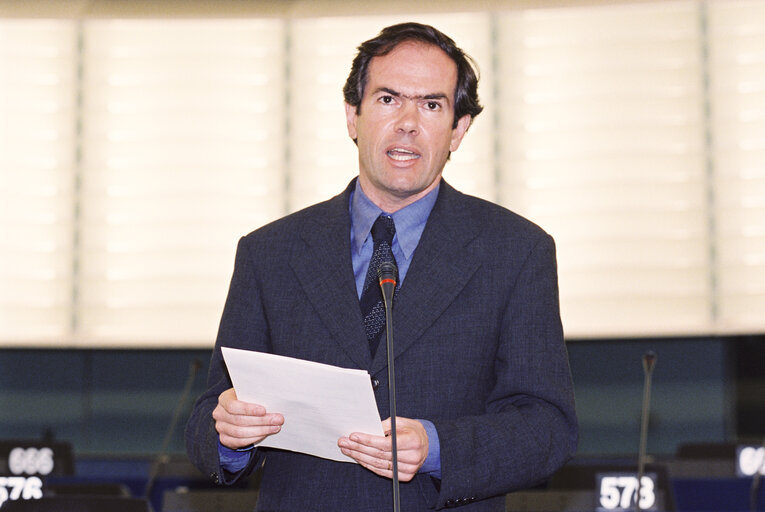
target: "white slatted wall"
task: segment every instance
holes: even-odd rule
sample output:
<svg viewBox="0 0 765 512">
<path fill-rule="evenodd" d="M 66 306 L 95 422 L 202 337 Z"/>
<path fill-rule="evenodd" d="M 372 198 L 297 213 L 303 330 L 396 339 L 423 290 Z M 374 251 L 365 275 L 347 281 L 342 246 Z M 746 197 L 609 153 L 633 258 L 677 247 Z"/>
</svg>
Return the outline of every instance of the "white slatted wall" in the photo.
<svg viewBox="0 0 765 512">
<path fill-rule="evenodd" d="M 713 148 L 716 235 L 717 265 L 714 270 L 717 280 L 719 303 L 719 329 L 725 332 L 765 331 L 765 3 L 758 1 L 712 2 L 709 13 L 711 93 Z"/>
<path fill-rule="evenodd" d="M 765 38 L 765 1 L 689 1 L 403 16 L 308 18 L 150 20 L 0 20 L 0 341 L 3 345 L 210 346 L 228 285 L 237 237 L 275 218 L 338 193 L 357 172 L 356 151 L 346 132 L 341 90 L 357 45 L 391 23 L 413 19 L 438 26 L 478 61 L 482 77 L 479 93 L 486 108 L 447 165 L 444 177 L 460 190 L 496 201 L 531 218 L 554 235 L 558 243 L 563 324 L 569 337 L 688 335 L 724 332 L 765 332 Z"/>
<path fill-rule="evenodd" d="M 499 47 L 500 160 L 502 164 L 502 202 L 535 220 L 555 237 L 558 245 L 562 314 L 568 336 L 608 336 L 703 332 L 712 328 L 708 253 L 700 33 L 695 2 L 665 2 L 658 4 L 621 5 L 573 9 L 545 9 L 506 13 L 500 18 Z"/>
<path fill-rule="evenodd" d="M 214 339 L 233 263 L 233 251 L 238 237 L 284 213 L 284 23 L 280 20 L 252 20 L 127 21 L 97 20 L 84 24 L 82 214 L 78 316 L 81 325 L 77 335 L 86 343 L 186 345 Z"/>
<path fill-rule="evenodd" d="M 75 196 L 75 166 L 77 142 L 77 89 L 76 80 L 77 30 L 73 23 L 51 20 L 0 20 L 0 343 L 7 345 L 49 343 L 68 338 L 72 321 L 72 290 Z"/>
</svg>

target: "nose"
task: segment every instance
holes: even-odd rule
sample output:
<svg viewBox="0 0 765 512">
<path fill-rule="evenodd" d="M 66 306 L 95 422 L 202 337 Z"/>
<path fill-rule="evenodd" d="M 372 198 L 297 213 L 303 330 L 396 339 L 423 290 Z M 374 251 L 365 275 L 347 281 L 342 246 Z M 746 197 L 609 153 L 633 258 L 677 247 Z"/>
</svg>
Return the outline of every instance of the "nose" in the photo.
<svg viewBox="0 0 765 512">
<path fill-rule="evenodd" d="M 400 108 L 399 115 L 396 124 L 396 131 L 404 134 L 415 135 L 419 132 L 419 113 L 416 104 L 412 101 L 405 101 Z"/>
</svg>

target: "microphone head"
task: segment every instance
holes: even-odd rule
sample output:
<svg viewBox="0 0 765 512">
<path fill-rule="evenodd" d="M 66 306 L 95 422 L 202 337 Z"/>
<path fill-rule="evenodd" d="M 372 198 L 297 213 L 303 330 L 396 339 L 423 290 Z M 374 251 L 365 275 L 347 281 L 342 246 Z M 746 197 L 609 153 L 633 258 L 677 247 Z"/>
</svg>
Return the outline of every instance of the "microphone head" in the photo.
<svg viewBox="0 0 765 512">
<path fill-rule="evenodd" d="M 378 277 L 381 284 L 385 282 L 391 282 L 394 286 L 397 282 L 398 276 L 398 271 L 397 267 L 395 263 L 391 261 L 383 261 L 378 268 Z"/>
<path fill-rule="evenodd" d="M 657 358 L 655 351 L 647 351 L 643 356 L 643 366 L 645 374 L 651 373 L 656 362 Z"/>
</svg>

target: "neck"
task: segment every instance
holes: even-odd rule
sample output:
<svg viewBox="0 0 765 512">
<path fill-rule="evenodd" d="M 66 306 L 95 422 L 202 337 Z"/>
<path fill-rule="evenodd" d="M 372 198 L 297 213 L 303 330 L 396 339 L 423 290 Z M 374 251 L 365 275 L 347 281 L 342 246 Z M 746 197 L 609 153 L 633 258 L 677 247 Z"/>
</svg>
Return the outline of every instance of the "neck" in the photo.
<svg viewBox="0 0 765 512">
<path fill-rule="evenodd" d="M 402 194 L 396 194 L 395 191 L 381 191 L 376 188 L 367 180 L 363 176 L 359 176 L 359 185 L 368 199 L 381 209 L 385 213 L 391 214 L 406 207 L 424 197 L 436 188 L 440 182 L 440 176 L 435 180 L 426 188 L 418 192 Z"/>
</svg>

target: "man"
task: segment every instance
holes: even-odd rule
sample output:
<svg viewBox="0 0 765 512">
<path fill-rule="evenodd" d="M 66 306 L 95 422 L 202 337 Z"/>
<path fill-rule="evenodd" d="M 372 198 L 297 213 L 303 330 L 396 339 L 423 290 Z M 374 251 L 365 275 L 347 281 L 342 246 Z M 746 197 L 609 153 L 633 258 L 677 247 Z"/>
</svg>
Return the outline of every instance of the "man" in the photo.
<svg viewBox="0 0 765 512">
<path fill-rule="evenodd" d="M 496 205 L 458 193 L 441 179 L 444 165 L 481 109 L 477 95 L 477 78 L 469 61 L 453 41 L 432 27 L 411 23 L 392 26 L 361 46 L 344 89 L 348 132 L 359 148 L 359 175 L 342 194 L 256 230 L 239 241 L 235 267 L 208 378 L 208 390 L 198 399 L 185 432 L 190 459 L 217 482 L 232 483 L 258 469 L 262 471 L 257 509 L 265 511 L 382 511 L 391 509 L 391 438 L 356 432 L 338 440 L 338 447 L 359 464 L 336 462 L 288 451 L 257 447 L 266 436 L 275 435 L 289 418 L 258 405 L 237 400 L 221 356 L 220 346 L 262 351 L 351 368 L 364 368 L 370 373 L 381 418 L 388 418 L 386 351 L 374 324 L 368 275 L 380 251 L 389 251 L 399 267 L 399 283 L 394 299 L 398 458 L 402 510 L 417 511 L 460 506 L 463 510 L 504 511 L 504 494 L 540 483 L 565 462 L 575 450 L 577 432 L 571 380 L 559 316 L 555 255 L 553 239 L 532 223 Z M 384 420 L 383 431 L 390 431 L 390 419 Z"/>
</svg>

